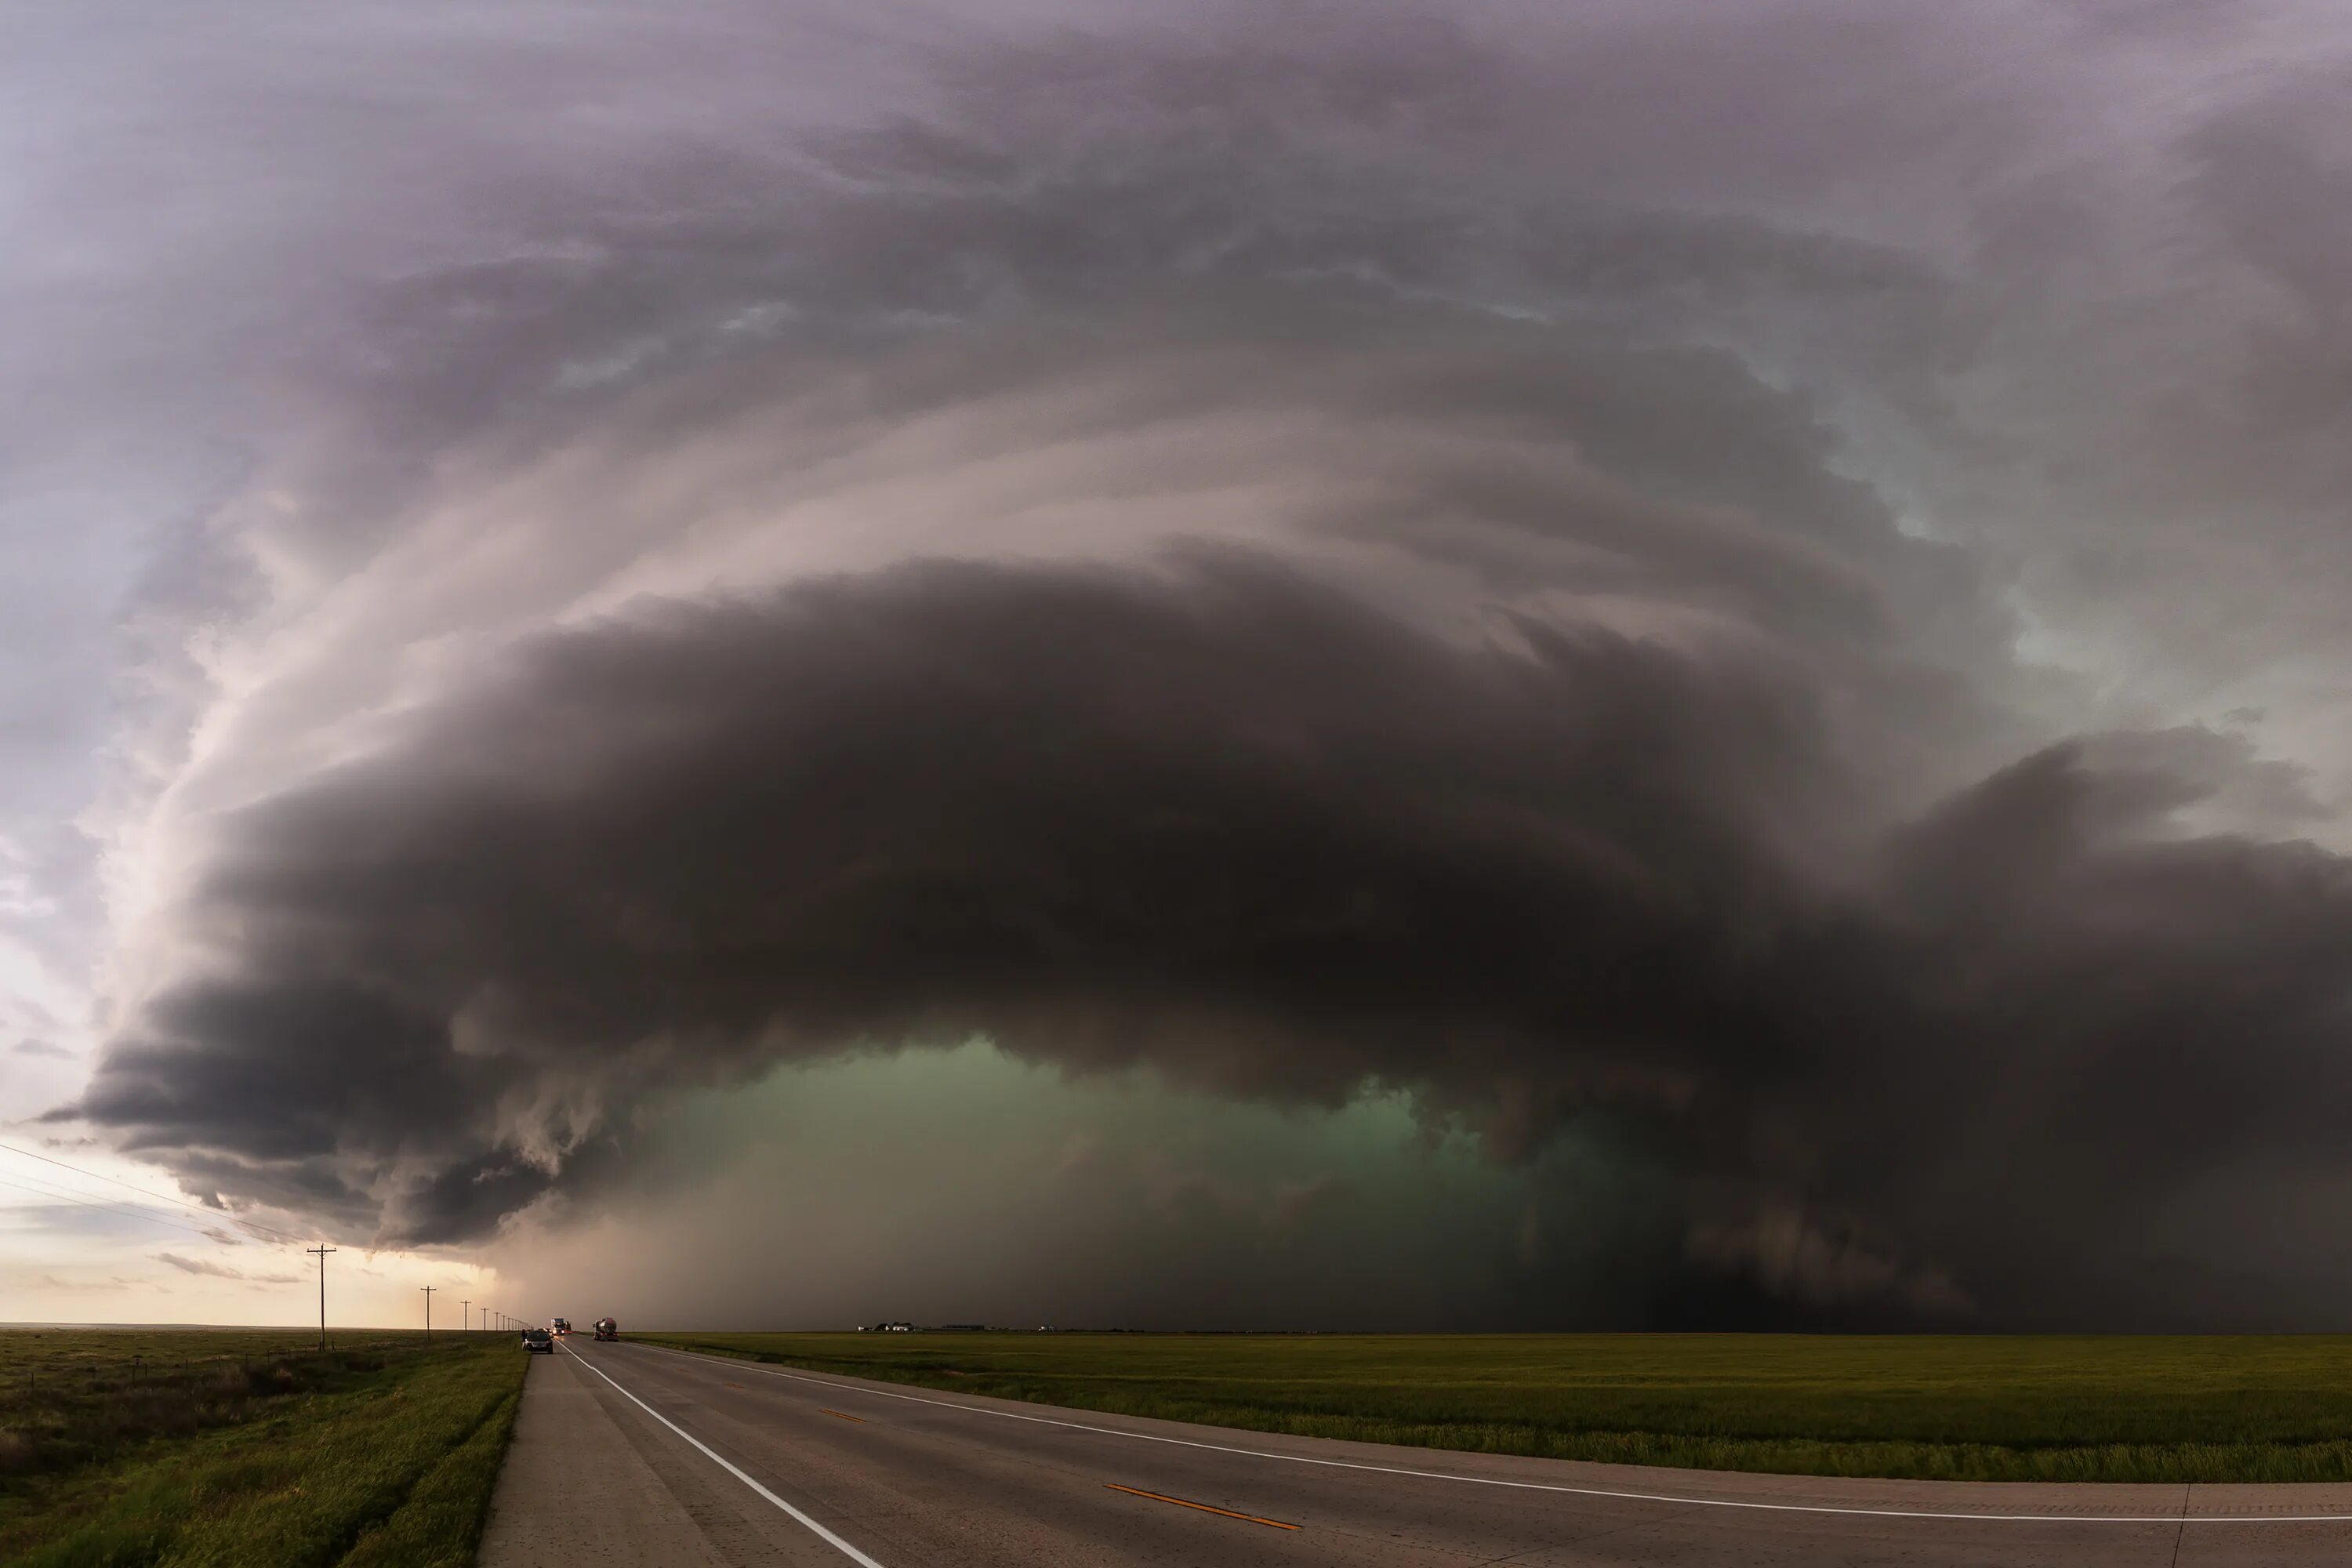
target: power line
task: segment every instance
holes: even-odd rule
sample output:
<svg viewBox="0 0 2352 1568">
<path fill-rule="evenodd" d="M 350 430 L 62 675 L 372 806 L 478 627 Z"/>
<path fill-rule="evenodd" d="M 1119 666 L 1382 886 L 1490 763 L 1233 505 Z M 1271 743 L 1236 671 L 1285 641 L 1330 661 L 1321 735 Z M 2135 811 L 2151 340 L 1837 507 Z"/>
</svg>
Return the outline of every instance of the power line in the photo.
<svg viewBox="0 0 2352 1568">
<path fill-rule="evenodd" d="M 108 1174 L 5 1142 L 0 1142 L 0 1149 L 120 1187 L 157 1202 L 165 1203 L 220 1224 L 234 1224 L 289 1242 L 299 1242 L 301 1237 L 261 1222 L 161 1194 Z"/>
<path fill-rule="evenodd" d="M 152 1191 L 112 1176 L 8 1143 L 0 1142 L 0 1149 L 119 1186 L 153 1200 L 169 1204 L 204 1216 L 247 1226 L 289 1242 L 299 1242 L 301 1237 L 253 1220 L 227 1214 Z"/>
<path fill-rule="evenodd" d="M 98 1208 L 126 1217 L 147 1219 L 201 1234 L 199 1228 L 170 1216 L 79 1193 L 58 1184 L 20 1173 L 13 1177 L 0 1177 L 0 1183 L 45 1197 L 60 1199 L 84 1206 Z"/>
<path fill-rule="evenodd" d="M 176 1228 L 215 1241 L 220 1237 L 215 1234 L 154 1213 L 117 1206 L 100 1200 L 73 1194 L 51 1184 L 34 1186 L 24 1180 L 0 1177 L 0 1184 L 46 1198 L 59 1199 L 121 1216 L 142 1220 Z"/>
<path fill-rule="evenodd" d="M 193 1207 L 190 1212 L 217 1221 L 209 1226 L 191 1226 L 170 1215 L 76 1190 L 47 1178 L 19 1172 L 9 1177 L 0 1177 L 0 1182 L 39 1195 L 53 1197 L 130 1217 L 139 1218 L 179 1228 L 224 1245 L 238 1245 L 242 1241 L 263 1242 L 259 1236 L 233 1237 L 226 1233 L 226 1225 L 250 1223 Z"/>
</svg>

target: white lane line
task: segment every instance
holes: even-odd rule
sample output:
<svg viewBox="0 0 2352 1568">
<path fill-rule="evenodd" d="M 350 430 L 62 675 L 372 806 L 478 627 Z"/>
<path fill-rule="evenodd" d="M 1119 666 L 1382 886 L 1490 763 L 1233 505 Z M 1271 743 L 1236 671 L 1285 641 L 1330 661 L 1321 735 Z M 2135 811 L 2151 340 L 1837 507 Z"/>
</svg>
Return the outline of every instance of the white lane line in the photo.
<svg viewBox="0 0 2352 1568">
<path fill-rule="evenodd" d="M 883 1568 L 877 1561 L 781 1497 L 604 1373 L 587 1358 L 565 1347 L 566 1353 L 596 1375 L 771 1503 L 864 1568 Z"/>
<path fill-rule="evenodd" d="M 1108 1436 L 1296 1464 L 1474 1485 L 1695 1507 L 1832 1515 L 1973 1521 L 2115 1524 L 2210 1524 L 2352 1523 L 2352 1512 L 2265 1515 L 2201 1515 L 2175 1512 L 2154 1515 L 2005 1513 L 1885 1509 L 1701 1498 L 1469 1476 L 1245 1448 L 992 1409 L 827 1380 L 735 1358 L 688 1352 L 638 1342 L 640 1348 L 756 1372 L 845 1392 L 937 1406 L 962 1412 Z"/>
</svg>

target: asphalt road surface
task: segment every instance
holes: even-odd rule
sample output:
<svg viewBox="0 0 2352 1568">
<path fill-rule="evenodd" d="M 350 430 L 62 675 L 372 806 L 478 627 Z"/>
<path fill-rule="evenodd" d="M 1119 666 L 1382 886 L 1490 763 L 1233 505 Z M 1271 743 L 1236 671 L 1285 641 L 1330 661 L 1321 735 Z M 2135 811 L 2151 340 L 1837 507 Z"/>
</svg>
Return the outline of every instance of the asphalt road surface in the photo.
<svg viewBox="0 0 2352 1568">
<path fill-rule="evenodd" d="M 482 1568 L 601 1568 L 626 1564 L 889 1568 L 1325 1565 L 1372 1568 L 1552 1568 L 1557 1565 L 1985 1564 L 2177 1568 L 2352 1561 L 2352 1486 L 2093 1487 L 1873 1481 L 1635 1468 L 1297 1438 L 1004 1402 L 576 1338 L 532 1365 L 479 1562 Z"/>
</svg>

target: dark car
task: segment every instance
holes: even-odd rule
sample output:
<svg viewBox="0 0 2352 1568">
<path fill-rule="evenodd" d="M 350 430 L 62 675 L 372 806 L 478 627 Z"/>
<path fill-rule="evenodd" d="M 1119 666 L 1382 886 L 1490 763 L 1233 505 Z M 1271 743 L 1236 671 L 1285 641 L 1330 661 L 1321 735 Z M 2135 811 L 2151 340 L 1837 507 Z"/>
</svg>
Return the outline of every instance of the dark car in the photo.
<svg viewBox="0 0 2352 1568">
<path fill-rule="evenodd" d="M 534 1327 L 524 1331 L 522 1337 L 523 1347 L 529 1352 L 552 1354 L 555 1349 L 553 1336 L 546 1330 Z"/>
</svg>

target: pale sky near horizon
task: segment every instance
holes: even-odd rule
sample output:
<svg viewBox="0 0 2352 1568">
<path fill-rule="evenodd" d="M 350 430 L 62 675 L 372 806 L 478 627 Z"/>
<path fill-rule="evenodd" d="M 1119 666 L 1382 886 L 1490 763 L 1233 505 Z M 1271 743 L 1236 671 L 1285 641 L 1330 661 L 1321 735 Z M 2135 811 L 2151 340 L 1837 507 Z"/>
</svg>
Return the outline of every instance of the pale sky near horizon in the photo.
<svg viewBox="0 0 2352 1568">
<path fill-rule="evenodd" d="M 331 1240 L 352 1321 L 411 1321 L 421 1285 L 514 1298 L 516 1313 L 790 1324 L 925 1315 L 1224 1327 L 2343 1326 L 2352 1274 L 2312 1237 L 2352 1214 L 2352 18 L 2291 0 L 1243 6 L 947 0 L 892 5 L 100 3 L 9 8 L 0 121 L 0 1140 L 98 1174 L 0 1152 L 0 1320 L 309 1322 L 316 1277 L 286 1236 Z"/>
</svg>

